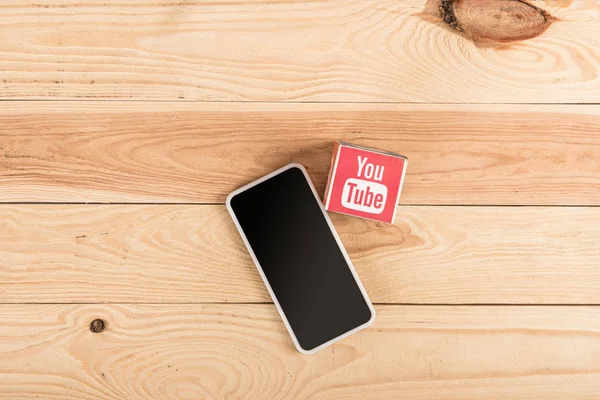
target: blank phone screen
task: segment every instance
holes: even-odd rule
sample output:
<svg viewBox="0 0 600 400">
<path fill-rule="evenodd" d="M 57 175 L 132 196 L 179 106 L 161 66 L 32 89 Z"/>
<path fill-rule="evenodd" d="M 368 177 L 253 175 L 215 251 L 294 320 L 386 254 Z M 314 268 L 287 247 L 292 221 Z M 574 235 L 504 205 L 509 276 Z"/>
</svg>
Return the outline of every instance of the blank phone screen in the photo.
<svg viewBox="0 0 600 400">
<path fill-rule="evenodd" d="M 366 323 L 371 319 L 371 310 L 325 218 L 318 200 L 315 196 L 302 170 L 296 167 L 292 167 L 234 196 L 230 201 L 230 206 L 292 330 L 302 349 L 309 351 Z"/>
</svg>

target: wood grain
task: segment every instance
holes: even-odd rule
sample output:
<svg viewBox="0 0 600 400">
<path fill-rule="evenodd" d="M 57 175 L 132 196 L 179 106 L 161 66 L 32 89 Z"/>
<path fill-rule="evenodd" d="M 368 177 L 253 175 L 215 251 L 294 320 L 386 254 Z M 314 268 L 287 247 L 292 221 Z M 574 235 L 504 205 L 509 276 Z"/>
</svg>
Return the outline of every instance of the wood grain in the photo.
<svg viewBox="0 0 600 400">
<path fill-rule="evenodd" d="M 0 399 L 155 399 L 432 399 L 516 399 L 595 399 L 600 388 L 600 312 L 598 307 L 428 307 L 378 306 L 378 319 L 372 327 L 312 356 L 304 356 L 295 351 L 273 305 L 39 305 L 0 306 Z M 109 325 L 103 333 L 91 333 L 89 325 L 94 318 L 103 318 Z"/>
<path fill-rule="evenodd" d="M 525 0 L 429 0 L 427 5 L 426 12 L 442 20 L 449 26 L 480 45 L 495 46 L 534 38 L 543 34 L 556 19 L 544 10 Z"/>
<path fill-rule="evenodd" d="M 570 205 L 598 205 L 600 186 L 600 106 L 588 105 L 515 106 L 501 105 L 267 104 L 116 102 L 6 102 L 0 109 L 0 202 L 166 202 L 223 203 L 227 194 L 238 187 L 292 161 L 304 163 L 321 194 L 328 172 L 333 142 L 339 139 L 403 154 L 409 158 L 409 166 L 401 203 L 407 204 Z"/>
<path fill-rule="evenodd" d="M 223 206 L 3 205 L 0 209 L 0 303 L 40 303 L 195 302 L 270 302 L 270 298 L 243 244 Z M 600 208 L 490 207 L 399 207 L 396 225 L 386 225 L 339 215 L 332 216 L 334 223 L 372 300 L 378 303 L 409 303 L 600 304 L 600 248 Z"/>
<path fill-rule="evenodd" d="M 76 99 L 81 98 L 226 101 L 238 100 L 263 101 L 299 100 L 306 101 L 368 101 L 488 103 L 570 103 L 597 102 L 600 89 L 600 17 L 598 0 L 534 2 L 557 19 L 547 31 L 530 40 L 520 40 L 509 47 L 487 48 L 460 35 L 440 18 L 432 18 L 424 12 L 426 0 L 388 1 L 384 0 L 324 1 L 299 2 L 286 0 L 264 1 L 217 1 L 134 0 L 111 2 L 96 0 L 55 0 L 4 2 L 0 7 L 0 99 Z M 505 34 L 508 27 L 495 28 L 498 2 L 479 2 L 489 9 L 478 13 L 493 17 L 481 21 L 492 26 L 477 30 Z"/>
</svg>

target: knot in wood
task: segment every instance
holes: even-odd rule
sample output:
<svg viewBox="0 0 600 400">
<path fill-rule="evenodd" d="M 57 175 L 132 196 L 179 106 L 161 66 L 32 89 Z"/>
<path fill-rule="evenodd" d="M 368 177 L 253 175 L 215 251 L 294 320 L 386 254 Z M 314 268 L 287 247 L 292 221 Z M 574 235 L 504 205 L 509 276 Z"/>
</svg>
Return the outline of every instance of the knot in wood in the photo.
<svg viewBox="0 0 600 400">
<path fill-rule="evenodd" d="M 105 321 L 101 319 L 94 319 L 90 324 L 90 330 L 94 333 L 99 333 L 103 332 L 106 328 L 106 324 L 107 325 Z"/>
<path fill-rule="evenodd" d="M 533 38 L 545 32 L 554 20 L 550 14 L 536 6 L 523 0 L 441 0 L 440 7 L 444 22 L 451 27 L 466 34 L 470 39 L 505 43 L 524 40 Z"/>
</svg>

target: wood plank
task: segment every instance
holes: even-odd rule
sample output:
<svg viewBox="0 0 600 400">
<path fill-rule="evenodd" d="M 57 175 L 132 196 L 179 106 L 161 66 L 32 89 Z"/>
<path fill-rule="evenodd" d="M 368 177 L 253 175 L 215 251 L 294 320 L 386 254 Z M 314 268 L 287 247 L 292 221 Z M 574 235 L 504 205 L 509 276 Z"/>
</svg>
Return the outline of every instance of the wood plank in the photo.
<svg viewBox="0 0 600 400">
<path fill-rule="evenodd" d="M 463 34 L 444 23 L 439 8 L 440 0 L 409 0 L 393 2 L 382 0 L 296 2 L 287 0 L 261 1 L 226 1 L 133 0 L 114 2 L 95 0 L 19 0 L 0 5 L 0 72 L 0 99 L 65 99 L 88 98 L 223 101 L 240 100 L 263 101 L 297 100 L 308 101 L 356 101 L 528 103 L 569 103 L 597 102 L 600 89 L 600 19 L 598 0 L 534 1 L 549 14 L 542 28 L 532 33 L 527 30 L 535 23 L 517 10 L 510 0 L 487 2 L 457 14 Z M 483 31 L 505 35 L 498 43 L 476 41 Z M 475 23 L 475 31 L 465 25 L 468 18 Z"/>
<path fill-rule="evenodd" d="M 340 139 L 404 154 L 411 160 L 401 201 L 405 204 L 487 204 L 598 205 L 600 186 L 600 106 L 584 105 L 513 106 L 509 105 L 442 105 L 214 103 L 96 102 L 6 102 L 0 109 L 0 202 L 224 202 L 226 195 L 236 188 L 289 162 L 296 161 L 306 166 L 319 191 L 323 191 L 329 167 L 333 142 Z"/>
<path fill-rule="evenodd" d="M 158 302 L 269 302 L 270 298 L 233 225 L 223 206 L 3 205 L 0 209 L 0 303 Z M 491 303 L 514 304 L 600 304 L 600 268 L 600 208 L 492 207 L 400 207 L 395 225 L 387 225 L 334 214 L 333 220 L 364 284 L 372 300 L 379 303 L 435 303 L 440 304 Z"/>
<path fill-rule="evenodd" d="M 595 399 L 600 388 L 600 309 L 596 307 L 428 307 L 379 306 L 377 319 L 373 327 L 313 356 L 303 356 L 294 349 L 273 305 L 0 305 L 0 399 L 163 399 L 399 399 L 490 399 Z M 103 333 L 92 333 L 88 326 L 97 317 L 109 323 Z"/>
</svg>

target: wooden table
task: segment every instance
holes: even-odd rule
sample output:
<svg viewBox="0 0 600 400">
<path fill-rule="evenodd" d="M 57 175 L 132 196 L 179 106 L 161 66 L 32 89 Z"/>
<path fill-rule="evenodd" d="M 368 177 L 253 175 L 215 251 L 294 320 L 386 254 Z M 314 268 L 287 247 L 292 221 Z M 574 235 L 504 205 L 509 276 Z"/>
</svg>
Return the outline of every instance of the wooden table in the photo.
<svg viewBox="0 0 600 400">
<path fill-rule="evenodd" d="M 102 0 L 3 0 L 0 7 L 0 167 L 0 399 L 525 399 L 597 399 L 600 392 L 600 184 L 600 43 L 600 2 L 596 0 L 535 1 L 535 6 L 516 0 L 296 1 Z M 304 164 L 321 192 L 324 188 L 333 141 L 341 140 L 405 154 L 411 162 L 395 225 L 386 225 L 338 215 L 331 216 L 379 313 L 374 326 L 311 357 L 297 353 L 223 205 L 228 192 L 291 161 Z"/>
</svg>

